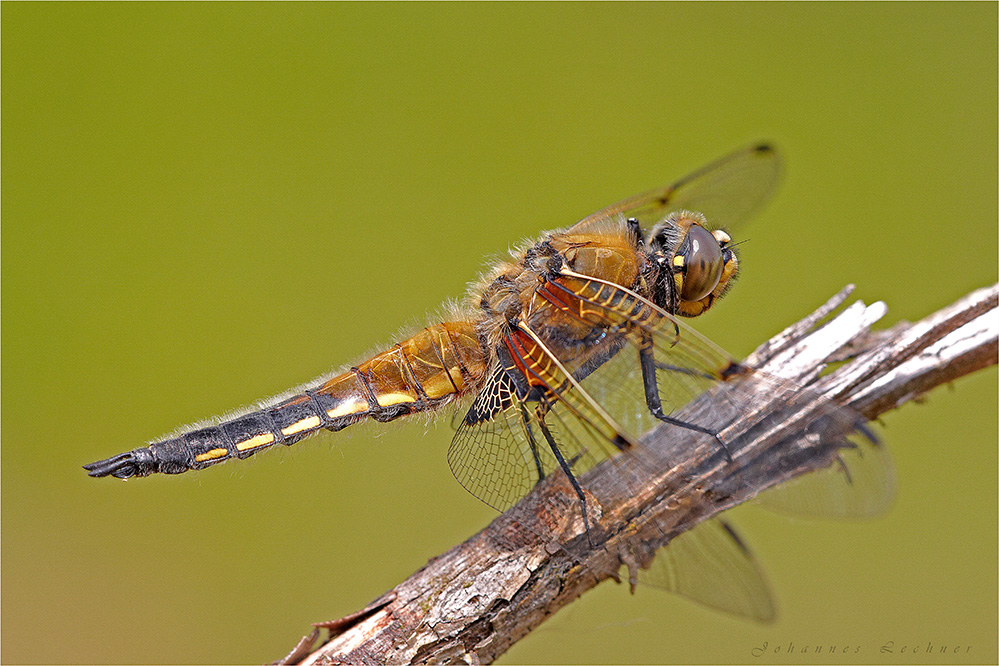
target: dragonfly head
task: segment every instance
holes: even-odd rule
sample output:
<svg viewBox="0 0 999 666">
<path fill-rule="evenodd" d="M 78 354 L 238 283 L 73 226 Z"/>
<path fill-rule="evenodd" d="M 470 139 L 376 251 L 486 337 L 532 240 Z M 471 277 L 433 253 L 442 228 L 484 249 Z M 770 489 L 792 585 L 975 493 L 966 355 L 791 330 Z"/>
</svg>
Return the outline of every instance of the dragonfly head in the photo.
<svg viewBox="0 0 999 666">
<path fill-rule="evenodd" d="M 693 317 L 703 313 L 726 292 L 738 270 L 738 260 L 730 244 L 731 238 L 722 230 L 709 231 L 702 214 L 683 211 L 672 214 L 653 229 L 649 246 L 651 257 L 660 267 L 655 292 L 663 296 L 668 310 L 682 316 Z"/>
</svg>

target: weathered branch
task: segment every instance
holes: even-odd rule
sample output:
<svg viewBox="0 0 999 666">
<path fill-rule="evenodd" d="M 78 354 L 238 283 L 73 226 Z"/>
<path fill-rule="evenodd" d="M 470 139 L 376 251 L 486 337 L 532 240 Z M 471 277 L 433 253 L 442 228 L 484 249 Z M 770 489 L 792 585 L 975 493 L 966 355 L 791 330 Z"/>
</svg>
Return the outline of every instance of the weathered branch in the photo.
<svg viewBox="0 0 999 666">
<path fill-rule="evenodd" d="M 844 289 L 816 312 L 763 344 L 745 363 L 762 372 L 734 378 L 690 405 L 685 412 L 695 424 L 734 408 L 740 417 L 720 433 L 733 457 L 728 461 L 705 436 L 676 437 L 676 431 L 653 431 L 643 442 L 657 460 L 670 461 L 658 471 L 628 469 L 628 462 L 606 461 L 583 477 L 591 509 L 591 533 L 585 532 L 575 499 L 562 475 L 553 475 L 515 507 L 473 537 L 436 558 L 365 609 L 345 618 L 319 625 L 285 659 L 285 663 L 489 663 L 558 610 L 607 578 L 614 578 L 624 562 L 632 572 L 649 563 L 655 548 L 699 523 L 790 478 L 833 464 L 843 440 L 858 424 L 850 415 L 871 419 L 944 383 L 996 363 L 999 355 L 999 286 L 977 291 L 914 324 L 902 323 L 887 331 L 871 332 L 869 327 L 887 311 L 883 304 L 853 303 L 825 325 L 816 326 L 844 302 L 853 288 Z M 621 497 L 619 476 L 641 474 L 648 487 Z M 842 363 L 834 372 L 822 374 L 829 363 Z M 316 647 L 321 628 L 330 636 Z"/>
</svg>

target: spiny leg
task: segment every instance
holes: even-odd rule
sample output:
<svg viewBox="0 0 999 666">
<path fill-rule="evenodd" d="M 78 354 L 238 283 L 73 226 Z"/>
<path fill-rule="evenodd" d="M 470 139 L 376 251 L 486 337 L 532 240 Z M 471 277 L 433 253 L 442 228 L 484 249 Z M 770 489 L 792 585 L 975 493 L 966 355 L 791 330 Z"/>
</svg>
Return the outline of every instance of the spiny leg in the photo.
<svg viewBox="0 0 999 666">
<path fill-rule="evenodd" d="M 578 499 L 582 513 L 587 540 L 591 548 L 593 547 L 587 512 L 587 503 L 581 487 L 576 478 L 572 472 L 569 464 L 565 459 L 544 420 L 543 414 L 539 408 L 538 415 L 538 423 L 540 428 L 560 467 L 567 477 Z"/>
<path fill-rule="evenodd" d="M 545 479 L 545 474 L 540 457 L 537 444 L 531 426 L 529 414 L 526 407 L 522 402 L 518 402 L 518 405 L 522 422 L 528 441 L 537 474 L 537 484 L 539 484 Z"/>
<path fill-rule="evenodd" d="M 715 431 L 701 426 L 670 417 L 663 413 L 656 374 L 656 366 L 653 354 L 653 345 L 651 337 L 643 336 L 639 352 L 646 403 L 652 415 L 662 422 L 709 435 L 714 438 L 724 453 L 728 462 L 732 462 L 733 458 L 726 444 Z"/>
</svg>

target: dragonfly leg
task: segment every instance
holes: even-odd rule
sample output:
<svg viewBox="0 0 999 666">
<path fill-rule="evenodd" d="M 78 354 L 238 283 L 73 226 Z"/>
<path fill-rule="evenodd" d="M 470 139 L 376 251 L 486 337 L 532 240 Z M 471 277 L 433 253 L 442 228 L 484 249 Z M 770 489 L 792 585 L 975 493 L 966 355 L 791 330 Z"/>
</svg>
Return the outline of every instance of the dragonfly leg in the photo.
<svg viewBox="0 0 999 666">
<path fill-rule="evenodd" d="M 656 369 L 651 338 L 645 337 L 639 349 L 639 352 L 646 403 L 652 415 L 657 419 L 662 422 L 709 435 L 714 438 L 724 453 L 728 462 L 732 462 L 733 458 L 726 444 L 715 431 L 701 426 L 668 416 L 663 412 L 656 374 Z"/>
<path fill-rule="evenodd" d="M 591 548 L 593 545 L 589 524 L 586 499 L 581 487 L 570 467 L 560 450 L 553 436 L 541 416 L 539 414 L 538 423 L 540 428 L 560 467 L 567 477 L 579 501 L 588 542 Z"/>
<path fill-rule="evenodd" d="M 544 480 L 545 475 L 538 449 L 538 445 L 531 426 L 529 413 L 523 403 L 519 403 L 520 414 L 531 452 L 537 475 L 537 479 L 536 483 L 539 484 Z"/>
</svg>

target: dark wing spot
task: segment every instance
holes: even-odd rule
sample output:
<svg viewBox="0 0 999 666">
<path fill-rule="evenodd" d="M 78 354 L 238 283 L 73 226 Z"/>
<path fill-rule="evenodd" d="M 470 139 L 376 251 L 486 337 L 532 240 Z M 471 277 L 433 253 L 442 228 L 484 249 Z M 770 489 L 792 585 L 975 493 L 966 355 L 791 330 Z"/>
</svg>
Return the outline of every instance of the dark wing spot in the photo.
<svg viewBox="0 0 999 666">
<path fill-rule="evenodd" d="M 499 367 L 479 392 L 464 419 L 465 425 L 473 425 L 490 420 L 510 406 L 516 393 L 515 382 Z"/>
</svg>

